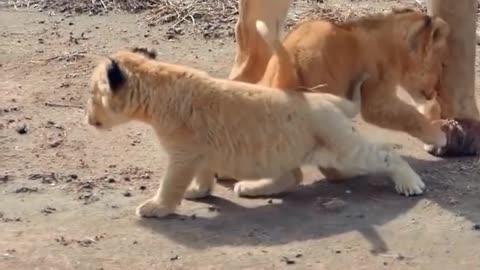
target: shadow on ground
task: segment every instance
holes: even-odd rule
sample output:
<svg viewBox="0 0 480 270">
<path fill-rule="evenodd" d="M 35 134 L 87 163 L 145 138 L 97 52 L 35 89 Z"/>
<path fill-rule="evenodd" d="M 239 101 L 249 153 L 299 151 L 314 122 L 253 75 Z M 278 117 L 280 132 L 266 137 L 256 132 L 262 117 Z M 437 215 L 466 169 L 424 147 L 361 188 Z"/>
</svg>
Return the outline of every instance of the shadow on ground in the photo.
<svg viewBox="0 0 480 270">
<path fill-rule="evenodd" d="M 410 162 L 423 177 L 429 190 L 423 195 L 409 198 L 396 194 L 392 183 L 384 177 L 362 177 L 335 183 L 324 181 L 319 181 L 300 187 L 296 191 L 283 196 L 281 203 L 267 204 L 252 208 L 243 207 L 231 201 L 217 197 L 211 197 L 202 201 L 220 208 L 217 216 L 209 218 L 198 217 L 194 220 L 178 216 L 162 220 L 154 219 L 144 219 L 139 221 L 140 224 L 173 240 L 187 246 L 200 249 L 224 245 L 243 246 L 271 246 L 332 236 L 353 231 L 359 232 L 371 243 L 371 253 L 388 252 L 388 245 L 377 232 L 376 227 L 391 221 L 410 210 L 421 200 L 428 200 L 457 215 L 462 215 L 474 222 L 480 221 L 480 214 L 470 210 L 480 207 L 480 201 L 477 196 L 480 185 L 473 179 L 479 179 L 479 163 L 473 158 L 430 161 L 408 158 Z M 337 198 L 345 202 L 344 206 L 334 209 L 325 208 L 321 203 L 332 198 Z M 467 174 L 464 178 L 461 174 Z"/>
</svg>

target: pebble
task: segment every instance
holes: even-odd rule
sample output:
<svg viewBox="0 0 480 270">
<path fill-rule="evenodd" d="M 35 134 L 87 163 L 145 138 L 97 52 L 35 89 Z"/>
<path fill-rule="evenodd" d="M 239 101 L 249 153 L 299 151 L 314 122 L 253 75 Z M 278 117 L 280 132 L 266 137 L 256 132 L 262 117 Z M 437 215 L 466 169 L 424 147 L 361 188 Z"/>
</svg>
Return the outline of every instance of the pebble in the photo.
<svg viewBox="0 0 480 270">
<path fill-rule="evenodd" d="M 21 124 L 17 126 L 15 130 L 16 130 L 17 133 L 22 135 L 27 134 L 28 130 L 27 125 L 25 124 Z"/>
<path fill-rule="evenodd" d="M 289 258 L 285 256 L 283 257 L 282 257 L 281 261 L 288 265 L 292 265 L 296 263 L 295 260 L 289 259 Z"/>
</svg>

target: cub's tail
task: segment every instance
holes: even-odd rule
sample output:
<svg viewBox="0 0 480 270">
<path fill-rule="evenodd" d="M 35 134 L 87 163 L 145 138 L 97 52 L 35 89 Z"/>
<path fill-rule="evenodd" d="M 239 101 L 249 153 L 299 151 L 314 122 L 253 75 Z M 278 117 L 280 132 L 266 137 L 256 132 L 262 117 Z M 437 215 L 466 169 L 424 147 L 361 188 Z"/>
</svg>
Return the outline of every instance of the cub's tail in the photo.
<svg viewBox="0 0 480 270">
<path fill-rule="evenodd" d="M 292 58 L 288 51 L 284 47 L 279 37 L 280 35 L 280 28 L 281 24 L 278 20 L 275 26 L 271 30 L 264 21 L 258 20 L 256 22 L 256 30 L 265 41 L 271 48 L 274 56 L 278 58 L 278 68 L 275 80 L 272 87 L 284 89 L 294 86 L 297 81 L 297 75 Z"/>
</svg>

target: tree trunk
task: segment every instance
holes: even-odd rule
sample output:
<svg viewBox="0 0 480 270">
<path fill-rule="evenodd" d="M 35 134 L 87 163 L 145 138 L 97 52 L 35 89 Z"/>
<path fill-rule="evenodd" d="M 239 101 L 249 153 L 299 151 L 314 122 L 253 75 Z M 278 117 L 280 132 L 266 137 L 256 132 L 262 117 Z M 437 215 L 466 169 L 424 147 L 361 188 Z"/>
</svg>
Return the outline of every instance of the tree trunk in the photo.
<svg viewBox="0 0 480 270">
<path fill-rule="evenodd" d="M 427 0 L 427 7 L 429 15 L 435 15 L 445 20 L 449 24 L 451 29 L 448 41 L 449 50 L 448 55 L 445 61 L 445 66 L 439 88 L 443 117 L 453 117 L 479 119 L 479 112 L 476 104 L 475 93 L 475 60 L 476 38 L 476 22 L 477 0 Z"/>
</svg>

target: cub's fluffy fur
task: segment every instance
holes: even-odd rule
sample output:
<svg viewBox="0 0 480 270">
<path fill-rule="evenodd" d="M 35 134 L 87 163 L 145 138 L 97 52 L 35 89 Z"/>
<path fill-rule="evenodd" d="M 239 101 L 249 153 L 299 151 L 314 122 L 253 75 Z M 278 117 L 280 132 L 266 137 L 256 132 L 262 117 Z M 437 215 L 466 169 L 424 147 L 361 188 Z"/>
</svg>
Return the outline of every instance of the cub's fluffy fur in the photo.
<svg viewBox="0 0 480 270">
<path fill-rule="evenodd" d="M 161 217 L 173 212 L 183 198 L 200 198 L 208 195 L 213 188 L 215 172 L 241 179 L 235 186 L 234 191 L 241 196 L 254 196 L 280 193 L 293 189 L 302 178 L 299 166 L 306 164 L 320 165 L 338 169 L 351 175 L 374 173 L 385 173 L 393 179 L 398 192 L 408 195 L 421 194 L 425 186 L 421 179 L 403 159 L 389 149 L 369 143 L 355 131 L 350 118 L 358 112 L 358 105 L 334 95 L 296 91 L 284 91 L 262 86 L 210 77 L 206 73 L 187 67 L 160 62 L 150 58 L 153 54 L 140 50 L 124 50 L 111 55 L 109 59 L 97 66 L 92 77 L 92 91 L 87 108 L 87 122 L 99 129 L 110 128 L 130 120 L 138 120 L 149 124 L 155 131 L 169 158 L 168 167 L 155 196 L 138 207 L 137 214 L 143 217 Z"/>
</svg>

